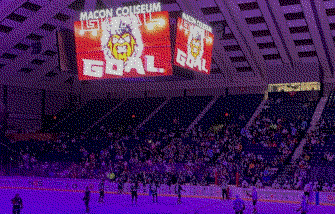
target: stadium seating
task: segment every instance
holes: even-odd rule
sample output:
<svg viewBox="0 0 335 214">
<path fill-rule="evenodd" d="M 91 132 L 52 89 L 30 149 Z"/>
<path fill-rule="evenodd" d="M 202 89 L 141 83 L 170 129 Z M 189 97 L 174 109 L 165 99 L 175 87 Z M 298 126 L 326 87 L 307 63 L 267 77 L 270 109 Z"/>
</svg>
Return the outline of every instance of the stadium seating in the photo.
<svg viewBox="0 0 335 214">
<path fill-rule="evenodd" d="M 193 121 L 202 110 L 203 110 L 213 97 L 199 96 L 192 97 L 175 97 L 171 98 L 167 104 L 150 120 L 144 125 L 144 129 L 156 131 L 159 128 L 166 128 L 171 129 L 174 122 L 179 126 L 186 129 Z"/>
<path fill-rule="evenodd" d="M 271 94 L 265 108 L 255 120 L 248 131 L 241 131 L 248 121 L 262 100 L 263 95 L 237 95 L 221 96 L 190 133 L 185 130 L 214 97 L 173 97 L 139 130 L 135 131 L 136 127 L 157 108 L 164 102 L 166 98 L 131 98 L 122 103 L 113 111 L 108 114 L 112 107 L 117 105 L 121 101 L 115 100 L 99 112 L 94 114 L 93 119 L 87 120 L 84 115 L 93 114 L 86 107 L 95 107 L 104 105 L 105 100 L 93 101 L 67 119 L 67 126 L 61 131 L 65 132 L 57 141 L 41 142 L 15 142 L 14 148 L 26 148 L 22 152 L 18 150 L 19 168 L 15 173 L 24 173 L 19 169 L 34 168 L 24 164 L 26 153 L 36 158 L 38 167 L 33 169 L 35 173 L 42 176 L 79 177 L 85 178 L 97 176 L 103 172 L 113 169 L 118 179 L 125 171 L 132 173 L 147 171 L 149 175 L 152 170 L 168 175 L 169 179 L 179 178 L 186 182 L 195 182 L 205 184 L 215 183 L 213 169 L 220 167 L 219 180 L 222 176 L 229 176 L 232 184 L 236 181 L 236 173 L 240 173 L 240 178 L 254 184 L 257 179 L 268 184 L 276 179 L 282 168 L 304 135 L 318 100 L 305 101 L 308 94 L 304 93 L 293 96 L 281 93 Z M 92 125 L 101 119 L 86 136 L 81 136 L 82 132 L 89 127 L 79 125 L 78 117 Z M 175 174 L 174 169 L 186 169 L 189 164 L 193 165 L 189 175 L 183 172 Z M 266 178 L 261 174 L 276 168 L 276 172 Z M 78 132 L 78 136 L 70 136 L 65 133 L 74 131 Z M 101 159 L 103 152 L 109 150 L 108 158 Z M 291 136 L 280 133 L 286 128 Z M 300 119 L 294 116 L 298 113 L 304 116 Z M 296 135 L 292 136 L 293 126 L 297 131 Z M 45 164 L 50 165 L 42 172 L 41 170 Z M 306 120 L 307 125 L 302 126 L 302 120 Z M 70 124 L 80 126 L 70 129 Z M 219 129 L 212 128 L 217 125 L 221 125 Z M 258 129 L 265 129 L 264 133 Z M 285 153 L 286 148 L 289 152 Z"/>
<path fill-rule="evenodd" d="M 221 96 L 211 108 L 204 116 L 199 122 L 198 125 L 202 126 L 204 130 L 208 130 L 212 125 L 220 125 L 228 122 L 231 123 L 237 123 L 240 127 L 244 127 L 248 120 L 252 115 L 255 110 L 260 103 L 263 96 L 261 95 L 231 95 L 227 96 Z M 239 118 L 242 114 L 246 120 L 240 122 Z M 225 115 L 227 112 L 227 116 Z"/>
<path fill-rule="evenodd" d="M 100 118 L 121 101 L 117 99 L 108 100 L 106 99 L 98 99 L 96 100 L 91 100 L 82 107 L 77 111 L 64 120 L 60 122 L 57 126 L 52 129 L 51 130 L 51 131 L 59 133 L 61 132 L 65 132 L 74 134 L 78 134 L 86 130 L 89 126 L 93 124 L 93 122 Z"/>
<path fill-rule="evenodd" d="M 128 99 L 106 117 L 90 131 L 90 135 L 95 135 L 101 132 L 101 127 L 104 127 L 107 132 L 111 130 L 115 131 L 119 131 L 126 128 L 130 125 L 132 128 L 136 128 L 145 118 L 159 106 L 163 103 L 166 98 L 160 98 L 151 97 L 147 98 L 132 98 Z"/>
</svg>

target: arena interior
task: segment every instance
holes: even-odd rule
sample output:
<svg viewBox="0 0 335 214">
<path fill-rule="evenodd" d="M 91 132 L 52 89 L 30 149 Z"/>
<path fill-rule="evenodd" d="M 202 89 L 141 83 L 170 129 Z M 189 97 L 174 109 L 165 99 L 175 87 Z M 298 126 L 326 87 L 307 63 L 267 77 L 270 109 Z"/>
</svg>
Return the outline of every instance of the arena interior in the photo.
<svg viewBox="0 0 335 214">
<path fill-rule="evenodd" d="M 44 214 L 77 213 L 161 213 L 202 214 L 221 213 L 335 213 L 335 63 L 335 0 L 61 0 L 1 0 L 0 6 L 0 213 Z M 245 209 L 239 210 L 238 203 L 245 204 Z"/>
</svg>

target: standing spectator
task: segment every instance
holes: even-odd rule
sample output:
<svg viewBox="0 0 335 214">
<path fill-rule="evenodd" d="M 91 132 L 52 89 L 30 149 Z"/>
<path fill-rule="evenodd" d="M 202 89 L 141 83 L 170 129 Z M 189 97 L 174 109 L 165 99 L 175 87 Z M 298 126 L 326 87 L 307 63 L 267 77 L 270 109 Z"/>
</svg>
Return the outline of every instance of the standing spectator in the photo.
<svg viewBox="0 0 335 214">
<path fill-rule="evenodd" d="M 10 201 L 12 201 L 13 209 L 13 214 L 20 214 L 21 211 L 23 207 L 23 203 L 21 197 L 20 198 L 19 194 L 16 194 L 14 198 Z"/>
<path fill-rule="evenodd" d="M 151 190 L 153 198 L 153 202 L 155 203 L 155 197 L 156 199 L 156 203 L 158 203 L 157 195 L 158 187 L 158 182 L 157 181 L 153 182 L 153 183 L 151 187 Z"/>
<path fill-rule="evenodd" d="M 138 187 L 138 183 L 139 182 L 136 181 L 132 182 L 130 187 L 131 191 L 132 203 L 133 204 L 135 198 L 135 203 L 137 206 L 137 202 L 138 194 L 137 195 Z"/>
<path fill-rule="evenodd" d="M 97 202 L 102 203 L 104 202 L 104 193 L 105 195 L 104 186 L 104 178 L 103 178 L 100 183 L 99 186 L 99 201 Z"/>
<path fill-rule="evenodd" d="M 176 192 L 178 196 L 178 198 L 177 203 L 180 204 L 181 204 L 181 191 L 185 191 L 182 187 L 180 183 L 178 182 L 180 181 L 177 181 L 176 186 Z"/>
<path fill-rule="evenodd" d="M 122 194 L 123 192 L 123 182 L 121 177 L 119 177 L 117 178 L 118 188 L 118 194 Z"/>
<path fill-rule="evenodd" d="M 306 200 L 306 195 L 303 195 L 302 199 L 301 206 L 297 211 L 300 211 L 301 209 L 301 214 L 307 214 L 308 208 L 308 204 Z"/>
<path fill-rule="evenodd" d="M 90 191 L 88 185 L 86 188 L 85 194 L 83 200 L 85 202 L 86 212 L 87 213 L 91 212 L 90 211 L 89 205 L 90 197 Z"/>
<path fill-rule="evenodd" d="M 311 183 L 309 183 L 305 185 L 304 190 L 304 195 L 306 196 L 307 204 L 309 201 L 308 200 L 310 196 L 311 186 L 310 187 Z"/>
<path fill-rule="evenodd" d="M 226 179 L 223 179 L 221 186 L 222 190 L 222 200 L 229 199 L 228 192 L 228 183 Z"/>
<path fill-rule="evenodd" d="M 254 208 L 253 209 L 253 213 L 257 213 L 257 209 L 256 208 L 258 197 L 257 190 L 255 186 L 253 186 L 252 193 L 250 194 L 246 192 L 248 196 L 252 198 Z"/>
<path fill-rule="evenodd" d="M 233 208 L 235 212 L 235 214 L 243 214 L 243 212 L 245 209 L 245 202 L 241 199 L 239 195 L 236 195 L 236 198 L 233 203 Z"/>
</svg>

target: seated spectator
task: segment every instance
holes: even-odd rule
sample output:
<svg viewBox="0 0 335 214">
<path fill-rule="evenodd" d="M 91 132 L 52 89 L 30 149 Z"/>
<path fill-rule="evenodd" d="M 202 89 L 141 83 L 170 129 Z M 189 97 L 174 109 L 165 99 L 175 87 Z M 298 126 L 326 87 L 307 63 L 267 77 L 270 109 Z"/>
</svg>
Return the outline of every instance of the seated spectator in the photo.
<svg viewBox="0 0 335 214">
<path fill-rule="evenodd" d="M 299 178 L 295 186 L 296 191 L 297 190 L 301 190 L 302 188 L 303 183 L 302 178 L 303 177 L 299 177 Z"/>
<path fill-rule="evenodd" d="M 320 188 L 320 184 L 319 186 L 318 181 L 316 181 L 315 183 L 314 181 L 313 190 L 314 191 L 318 191 Z"/>
<path fill-rule="evenodd" d="M 283 186 L 284 189 L 291 189 L 291 186 L 287 180 Z"/>
<path fill-rule="evenodd" d="M 242 188 L 248 188 L 249 186 L 248 182 L 245 180 L 243 180 L 242 184 Z"/>
<path fill-rule="evenodd" d="M 281 187 L 282 186 L 278 183 L 277 178 L 272 185 L 272 188 L 276 189 L 280 189 Z"/>
<path fill-rule="evenodd" d="M 334 192 L 335 192 L 335 182 L 332 186 L 331 191 Z"/>
<path fill-rule="evenodd" d="M 325 183 L 322 189 L 323 192 L 330 192 L 331 190 L 330 185 L 329 187 L 328 183 Z"/>
<path fill-rule="evenodd" d="M 264 187 L 261 181 L 259 180 L 261 179 L 258 179 L 255 185 L 257 188 L 263 188 Z"/>
<path fill-rule="evenodd" d="M 334 154 L 329 153 L 331 152 L 326 152 L 325 155 L 325 159 L 329 161 L 329 162 L 333 161 L 334 158 Z"/>
</svg>

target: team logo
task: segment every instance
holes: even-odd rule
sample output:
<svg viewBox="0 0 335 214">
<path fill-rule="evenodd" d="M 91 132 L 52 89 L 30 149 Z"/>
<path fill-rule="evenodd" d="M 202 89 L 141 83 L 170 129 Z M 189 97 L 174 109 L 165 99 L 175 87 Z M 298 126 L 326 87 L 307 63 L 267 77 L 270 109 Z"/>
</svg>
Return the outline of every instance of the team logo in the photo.
<svg viewBox="0 0 335 214">
<path fill-rule="evenodd" d="M 190 25 L 189 27 L 190 28 L 185 30 L 185 33 L 188 34 L 187 51 L 187 53 L 178 48 L 177 49 L 177 55 L 176 62 L 181 65 L 183 66 L 187 65 L 188 67 L 192 69 L 196 68 L 200 71 L 204 71 L 204 72 L 208 73 L 208 69 L 206 67 L 206 60 L 202 57 L 204 57 L 204 42 L 206 38 L 205 37 L 205 30 L 202 29 L 197 26 Z"/>
<path fill-rule="evenodd" d="M 135 68 L 138 74 L 145 74 L 141 58 L 139 57 L 142 55 L 143 47 L 142 36 L 139 29 L 140 25 L 138 18 L 134 15 L 128 15 L 130 16 L 116 17 L 110 18 L 105 20 L 102 25 L 103 34 L 101 38 L 101 45 L 104 52 L 106 63 L 106 73 L 116 75 L 123 76 L 123 70 L 126 72 L 130 72 L 131 68 Z"/>
<path fill-rule="evenodd" d="M 201 29 L 197 27 L 191 27 L 190 32 L 188 39 L 188 56 L 187 63 L 191 65 L 193 65 L 198 59 L 200 62 L 201 65 L 201 59 L 203 55 L 204 49 L 204 30 Z"/>
</svg>

